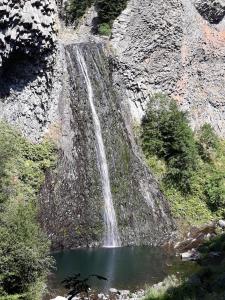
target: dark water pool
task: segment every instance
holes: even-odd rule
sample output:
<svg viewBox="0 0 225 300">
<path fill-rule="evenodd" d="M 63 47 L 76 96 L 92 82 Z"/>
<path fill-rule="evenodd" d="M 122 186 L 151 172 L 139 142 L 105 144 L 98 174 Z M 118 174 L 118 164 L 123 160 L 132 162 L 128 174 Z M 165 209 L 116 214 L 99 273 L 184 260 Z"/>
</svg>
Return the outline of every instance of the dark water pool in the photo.
<svg viewBox="0 0 225 300">
<path fill-rule="evenodd" d="M 128 289 L 133 291 L 145 287 L 146 284 L 149 285 L 162 281 L 168 274 L 175 272 L 181 269 L 181 263 L 178 258 L 170 255 L 160 248 L 152 247 L 126 247 L 122 248 L 111 248 L 89 249 L 80 249 L 57 253 L 53 255 L 56 261 L 57 269 L 54 275 L 50 277 L 49 283 L 50 289 L 60 289 L 62 286 L 61 281 L 69 276 L 79 273 L 84 277 L 91 274 L 97 274 L 106 277 L 108 281 L 99 281 L 96 279 L 92 279 L 91 286 L 101 291 L 107 291 L 110 287 L 114 287 L 118 289 Z"/>
</svg>

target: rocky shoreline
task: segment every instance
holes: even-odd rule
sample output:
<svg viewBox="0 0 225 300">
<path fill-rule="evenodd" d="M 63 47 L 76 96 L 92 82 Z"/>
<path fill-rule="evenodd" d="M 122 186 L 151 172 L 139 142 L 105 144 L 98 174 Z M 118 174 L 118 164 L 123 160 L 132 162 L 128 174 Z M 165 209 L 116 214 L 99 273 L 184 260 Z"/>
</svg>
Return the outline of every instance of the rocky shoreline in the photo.
<svg viewBox="0 0 225 300">
<path fill-rule="evenodd" d="M 133 300 L 139 300 L 144 298 L 145 292 L 142 288 L 141 290 L 134 292 L 132 292 L 128 290 L 118 290 L 114 288 L 110 288 L 108 292 L 106 293 L 97 293 L 93 291 L 90 291 L 88 295 L 85 293 L 81 293 L 72 298 L 68 297 L 57 296 L 57 297 L 50 300 L 66 300 L 68 299 L 71 300 L 128 300 L 126 299 Z"/>
</svg>

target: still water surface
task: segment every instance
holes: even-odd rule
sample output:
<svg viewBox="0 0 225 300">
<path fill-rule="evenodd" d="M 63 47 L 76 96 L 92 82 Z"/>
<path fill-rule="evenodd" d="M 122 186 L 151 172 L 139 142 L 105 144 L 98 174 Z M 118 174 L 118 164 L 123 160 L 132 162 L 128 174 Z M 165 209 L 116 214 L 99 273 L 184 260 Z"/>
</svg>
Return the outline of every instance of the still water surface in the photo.
<svg viewBox="0 0 225 300">
<path fill-rule="evenodd" d="M 57 253 L 53 255 L 56 260 L 57 269 L 53 277 L 51 275 L 49 286 L 53 289 L 60 289 L 62 286 L 61 281 L 67 277 L 79 273 L 81 274 L 82 278 L 91 274 L 97 274 L 106 277 L 108 281 L 100 281 L 96 279 L 92 279 L 91 284 L 92 288 L 95 288 L 100 291 L 107 291 L 110 287 L 114 287 L 118 289 L 128 289 L 132 291 L 145 287 L 145 284 L 150 285 L 163 280 L 166 276 L 172 272 L 171 268 L 178 270 L 181 269 L 181 264 L 179 259 L 166 253 L 163 249 L 155 247 L 124 247 L 120 248 L 109 248 L 87 249 L 79 249 Z"/>
</svg>

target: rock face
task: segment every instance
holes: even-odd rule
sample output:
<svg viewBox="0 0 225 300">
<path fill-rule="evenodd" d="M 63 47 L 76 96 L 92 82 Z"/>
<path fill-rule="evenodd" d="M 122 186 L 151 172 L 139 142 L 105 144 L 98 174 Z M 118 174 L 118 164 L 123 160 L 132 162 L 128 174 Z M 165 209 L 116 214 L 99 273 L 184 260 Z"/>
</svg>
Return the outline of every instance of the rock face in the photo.
<svg viewBox="0 0 225 300">
<path fill-rule="evenodd" d="M 225 136 L 225 109 L 224 74 L 225 64 L 224 60 L 225 50 L 225 34 L 224 1 L 198 0 L 170 0 L 166 1 L 160 0 L 130 0 L 126 9 L 116 21 L 114 25 L 111 43 L 115 53 L 114 70 L 114 82 L 121 94 L 124 101 L 129 103 L 134 118 L 138 120 L 142 116 L 149 94 L 161 91 L 174 97 L 183 109 L 189 111 L 193 128 L 198 128 L 206 122 L 211 123 L 220 135 Z"/>
<path fill-rule="evenodd" d="M 35 141 L 39 139 L 48 124 L 53 120 L 56 113 L 56 104 L 60 89 L 58 82 L 60 77 L 59 64 L 59 59 L 55 62 L 57 53 L 55 41 L 56 41 L 56 8 L 54 0 L 22 0 L 18 1 L 8 0 L 0 0 L 0 79 L 1 83 L 0 90 L 0 117 L 19 127 L 26 136 Z"/>
<path fill-rule="evenodd" d="M 42 192 L 42 196 L 40 201 L 41 212 L 40 216 L 42 225 L 50 236 L 54 249 L 65 248 L 71 248 L 81 246 L 97 246 L 103 243 L 104 224 L 103 211 L 104 203 L 96 150 L 95 134 L 90 104 L 87 95 L 87 87 L 77 59 L 77 49 L 82 52 L 87 65 L 89 75 L 92 85 L 96 110 L 100 121 L 105 148 L 111 184 L 111 191 L 117 218 L 118 227 L 122 245 L 161 244 L 166 241 L 174 228 L 167 202 L 160 191 L 158 185 L 138 154 L 134 145 L 132 144 L 121 113 L 120 101 L 112 86 L 109 65 L 103 50 L 103 45 L 94 43 L 83 43 L 81 44 L 73 44 L 65 46 L 65 61 L 64 88 L 60 105 L 60 114 L 62 122 L 62 139 L 61 144 L 62 150 L 60 162 L 56 173 L 49 174 Z"/>
<path fill-rule="evenodd" d="M 34 55 L 36 56 L 38 52 L 41 54 L 51 51 L 55 41 L 54 16 L 56 12 L 54 2 L 50 0 L 41 0 L 43 1 L 35 0 L 21 0 L 17 1 L 9 0 L 1 0 L 0 5 L 0 18 L 1 16 L 0 24 L 0 67 L 10 55 L 17 51 L 24 53 L 31 56 Z"/>
<path fill-rule="evenodd" d="M 206 0 L 204 1 L 200 0 L 196 0 L 194 4 L 197 9 L 202 16 L 211 23 L 214 24 L 218 24 L 224 18 L 225 14 L 225 1 L 223 0 Z"/>
<path fill-rule="evenodd" d="M 76 57 L 76 50 L 79 46 L 86 60 L 93 86 L 96 109 L 102 126 L 102 132 L 106 150 L 111 183 L 111 189 L 117 217 L 120 236 L 123 245 L 132 244 L 159 244 L 167 240 L 174 227 L 166 200 L 159 190 L 158 185 L 138 154 L 137 148 L 132 140 L 131 132 L 121 114 L 120 99 L 116 94 L 112 85 L 111 70 L 103 50 L 104 46 L 91 42 L 76 45 L 72 44 L 66 46 L 56 41 L 56 3 L 61 10 L 63 1 L 45 0 L 22 0 L 18 1 L 10 0 L 0 0 L 0 11 L 1 15 L 0 28 L 0 119 L 4 119 L 20 128 L 23 134 L 36 143 L 46 134 L 52 136 L 57 142 L 59 146 L 60 157 L 57 170 L 47 175 L 40 199 L 40 220 L 43 227 L 49 235 L 54 249 L 84 246 L 102 245 L 104 227 L 102 191 L 96 153 L 96 145 L 91 112 L 87 97 L 87 87 Z"/>
</svg>

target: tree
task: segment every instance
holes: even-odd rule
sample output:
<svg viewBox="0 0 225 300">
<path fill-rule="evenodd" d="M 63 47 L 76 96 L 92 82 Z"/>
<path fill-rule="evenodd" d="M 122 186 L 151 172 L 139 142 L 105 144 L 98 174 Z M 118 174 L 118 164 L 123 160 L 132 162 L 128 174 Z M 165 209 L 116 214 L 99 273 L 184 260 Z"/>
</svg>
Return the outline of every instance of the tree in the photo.
<svg viewBox="0 0 225 300">
<path fill-rule="evenodd" d="M 203 160 L 208 161 L 212 161 L 215 155 L 216 150 L 218 146 L 219 140 L 214 130 L 211 125 L 206 123 L 200 129 L 197 134 L 198 139 L 198 143 L 199 153 Z"/>
<path fill-rule="evenodd" d="M 28 292 L 31 285 L 36 283 L 41 277 L 46 275 L 53 262 L 49 255 L 48 257 L 49 245 L 47 239 L 41 232 L 36 220 L 36 210 L 31 203 L 18 204 L 20 205 L 11 204 L 4 213 L 0 215 L 1 219 L 0 234 L 0 275 L 1 287 L 0 294 L 12 294 Z"/>
<path fill-rule="evenodd" d="M 204 191 L 206 198 L 206 202 L 209 207 L 211 211 L 216 212 L 222 209 L 224 213 L 225 199 L 225 176 L 224 172 L 214 172 L 209 178 L 206 183 L 204 187 Z"/>
<path fill-rule="evenodd" d="M 112 25 L 114 20 L 119 16 L 123 9 L 124 10 L 126 8 L 127 0 L 110 0 L 112 1 L 104 0 L 96 0 L 96 6 L 100 23 L 106 23 L 110 25 L 110 28 Z"/>
<path fill-rule="evenodd" d="M 94 0 L 70 0 L 67 6 L 66 7 L 66 11 L 67 11 L 69 15 L 70 21 L 75 22 L 75 25 L 77 25 L 79 20 L 85 13 L 87 9 L 87 8 L 91 7 L 91 6 L 94 2 Z"/>
<path fill-rule="evenodd" d="M 172 183 L 185 193 L 191 192 L 191 181 L 194 170 L 196 169 L 198 158 L 197 148 L 193 133 L 188 123 L 186 113 L 179 110 L 175 101 L 161 94 L 157 94 L 150 98 L 149 104 L 147 108 L 146 114 L 142 122 L 142 135 L 141 137 L 143 149 L 146 155 L 155 155 L 159 158 L 164 159 L 167 165 L 168 169 L 165 179 L 167 183 Z"/>
<path fill-rule="evenodd" d="M 56 148 L 51 142 L 47 141 L 37 144 L 33 144 L 26 140 L 15 128 L 11 128 L 8 124 L 0 121 L 0 296 L 9 294 L 24 293 L 28 296 L 31 287 L 36 286 L 38 282 L 45 276 L 50 266 L 52 261 L 48 256 L 49 246 L 47 239 L 41 231 L 37 221 L 37 195 L 43 183 L 46 169 L 54 167 L 56 160 Z M 26 299 L 36 299 L 34 295 L 37 289 L 34 288 L 30 297 L 26 296 Z"/>
</svg>

